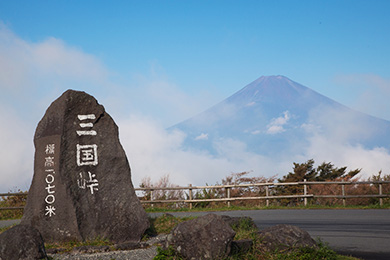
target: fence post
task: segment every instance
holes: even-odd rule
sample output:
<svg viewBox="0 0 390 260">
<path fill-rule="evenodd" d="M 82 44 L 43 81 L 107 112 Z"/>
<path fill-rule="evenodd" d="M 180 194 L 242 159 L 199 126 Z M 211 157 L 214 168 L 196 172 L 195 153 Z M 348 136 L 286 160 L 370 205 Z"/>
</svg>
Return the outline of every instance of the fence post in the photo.
<svg viewBox="0 0 390 260">
<path fill-rule="evenodd" d="M 269 207 L 269 198 L 268 200 L 269 194 L 269 187 L 270 186 L 266 185 L 266 198 L 267 196 L 266 202 L 266 206 Z"/>
<path fill-rule="evenodd" d="M 231 197 L 230 190 L 231 188 L 230 187 L 226 187 L 227 198 L 231 199 L 229 198 Z M 232 206 L 231 205 L 231 203 L 229 200 L 227 203 L 228 207 Z"/>
<path fill-rule="evenodd" d="M 189 200 L 192 201 L 193 198 L 192 193 L 192 187 L 191 189 L 192 185 L 193 184 L 189 184 Z M 190 201 L 189 206 L 191 210 L 193 205 L 192 202 L 191 203 Z"/>
<path fill-rule="evenodd" d="M 150 201 L 153 201 L 153 191 L 151 188 L 150 193 Z M 154 205 L 155 204 L 151 203 L 151 207 L 154 207 Z"/>
<path fill-rule="evenodd" d="M 382 195 L 382 183 L 379 183 L 379 195 Z M 379 198 L 380 206 L 383 206 L 383 198 L 381 197 Z"/>
<path fill-rule="evenodd" d="M 307 186 L 308 185 L 304 184 L 304 195 L 306 196 L 307 194 Z M 307 198 L 308 197 L 304 197 L 304 205 L 306 208 L 307 204 Z M 305 182 L 308 180 L 304 179 L 304 183 Z"/>
<path fill-rule="evenodd" d="M 346 206 L 345 191 L 345 184 L 342 184 L 342 189 L 343 203 L 344 208 Z M 344 182 L 344 180 L 341 181 Z"/>
</svg>

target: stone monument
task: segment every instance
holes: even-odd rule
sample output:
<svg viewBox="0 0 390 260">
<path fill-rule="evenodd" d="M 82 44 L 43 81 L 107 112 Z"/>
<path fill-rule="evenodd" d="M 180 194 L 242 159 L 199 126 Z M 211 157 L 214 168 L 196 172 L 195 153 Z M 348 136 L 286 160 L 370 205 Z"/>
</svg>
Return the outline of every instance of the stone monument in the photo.
<svg viewBox="0 0 390 260">
<path fill-rule="evenodd" d="M 144 232 L 149 226 L 148 217 L 135 193 L 131 180 L 130 166 L 124 151 L 119 141 L 118 132 L 118 127 L 102 105 L 98 104 L 95 98 L 84 92 L 69 90 L 52 103 L 39 123 L 34 137 L 35 151 L 34 174 L 21 224 L 31 225 L 40 231 L 45 242 L 52 241 L 81 241 L 99 238 L 104 238 L 116 242 L 139 241 Z"/>
</svg>

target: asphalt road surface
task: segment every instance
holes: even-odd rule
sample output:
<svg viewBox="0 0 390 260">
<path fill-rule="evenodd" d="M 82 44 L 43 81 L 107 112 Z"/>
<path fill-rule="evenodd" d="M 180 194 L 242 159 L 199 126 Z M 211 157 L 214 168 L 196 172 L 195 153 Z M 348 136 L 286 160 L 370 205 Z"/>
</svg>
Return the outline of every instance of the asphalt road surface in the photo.
<svg viewBox="0 0 390 260">
<path fill-rule="evenodd" d="M 260 210 L 240 211 L 212 212 L 221 215 L 228 215 L 233 217 L 240 216 L 248 216 L 252 218 L 257 226 L 261 229 L 278 224 L 289 224 L 298 226 L 307 231 L 314 239 L 319 238 L 323 241 L 328 243 L 331 248 L 340 253 L 357 257 L 368 260 L 390 260 L 390 210 L 352 210 Z M 210 212 L 177 212 L 179 213 L 171 213 L 176 216 L 202 216 Z M 0 221 L 0 227 L 12 225 L 19 222 L 17 219 L 12 221 Z M 160 215 L 164 213 L 153 213 L 152 216 Z"/>
<path fill-rule="evenodd" d="M 248 216 L 252 218 L 259 229 L 263 229 L 267 227 L 279 224 L 288 224 L 295 225 L 307 231 L 314 239 L 319 238 L 324 242 L 327 242 L 332 249 L 341 254 L 354 256 L 362 259 L 371 260 L 390 260 L 390 210 L 356 210 L 353 209 L 349 210 L 261 210 L 241 211 L 213 212 L 214 214 L 227 215 L 234 217 L 239 216 Z M 181 212 L 172 214 L 176 216 L 185 216 L 192 215 L 198 216 L 207 214 L 207 212 Z"/>
</svg>

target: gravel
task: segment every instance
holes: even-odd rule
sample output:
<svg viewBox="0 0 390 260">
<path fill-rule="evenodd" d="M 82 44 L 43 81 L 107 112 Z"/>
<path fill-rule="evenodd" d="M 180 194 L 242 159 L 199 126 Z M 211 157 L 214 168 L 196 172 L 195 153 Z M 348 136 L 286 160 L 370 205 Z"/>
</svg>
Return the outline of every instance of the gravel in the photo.
<svg viewBox="0 0 390 260">
<path fill-rule="evenodd" d="M 89 254 L 72 253 L 66 254 L 54 254 L 48 255 L 55 260 L 66 260 L 70 259 L 75 260 L 147 260 L 152 259 L 156 256 L 157 252 L 157 246 L 153 246 L 145 249 L 138 249 L 127 251 L 114 251 L 101 253 Z"/>
<path fill-rule="evenodd" d="M 85 253 L 75 252 L 60 254 L 47 254 L 55 260 L 66 260 L 70 259 L 75 260 L 152 260 L 157 254 L 157 245 L 161 245 L 164 244 L 167 237 L 167 235 L 162 234 L 155 237 L 150 238 L 147 242 L 141 242 L 143 248 L 139 249 L 129 250 L 114 251 L 104 252 L 89 254 Z"/>
</svg>

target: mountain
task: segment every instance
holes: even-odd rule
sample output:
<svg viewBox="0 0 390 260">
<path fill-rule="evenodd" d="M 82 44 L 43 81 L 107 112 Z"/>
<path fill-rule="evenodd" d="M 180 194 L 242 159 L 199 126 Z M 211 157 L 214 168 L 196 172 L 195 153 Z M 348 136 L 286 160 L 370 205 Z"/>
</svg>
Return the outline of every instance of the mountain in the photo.
<svg viewBox="0 0 390 260">
<path fill-rule="evenodd" d="M 365 149 L 374 149 L 378 146 L 390 150 L 390 122 L 351 109 L 310 89 L 283 76 L 262 76 L 218 104 L 191 118 L 169 128 L 169 130 L 179 130 L 187 134 L 183 145 L 185 149 L 206 151 L 212 155 L 219 156 L 226 151 L 226 145 L 229 141 L 242 146 L 249 152 L 266 156 L 279 156 L 291 154 L 306 154 L 314 139 L 320 137 L 328 143 L 361 147 Z"/>
</svg>

